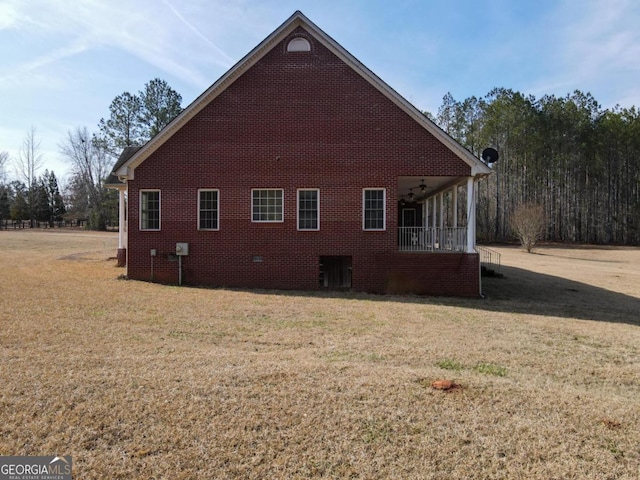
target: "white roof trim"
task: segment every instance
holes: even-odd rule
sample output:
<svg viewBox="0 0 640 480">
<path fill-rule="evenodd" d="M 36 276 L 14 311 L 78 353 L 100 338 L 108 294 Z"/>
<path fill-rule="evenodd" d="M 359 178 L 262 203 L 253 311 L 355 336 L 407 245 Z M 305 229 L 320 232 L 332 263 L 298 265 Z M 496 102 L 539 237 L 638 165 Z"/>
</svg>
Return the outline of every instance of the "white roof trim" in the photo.
<svg viewBox="0 0 640 480">
<path fill-rule="evenodd" d="M 130 180 L 134 179 L 134 169 L 154 152 L 179 129 L 219 95 L 242 74 L 256 63 L 278 43 L 296 28 L 301 26 L 333 53 L 422 126 L 462 160 L 469 165 L 473 176 L 481 176 L 489 174 L 492 170 L 457 142 L 359 61 L 300 12 L 296 11 L 291 17 L 237 63 L 196 99 L 160 132 L 149 141 L 114 173 L 121 178 Z"/>
</svg>

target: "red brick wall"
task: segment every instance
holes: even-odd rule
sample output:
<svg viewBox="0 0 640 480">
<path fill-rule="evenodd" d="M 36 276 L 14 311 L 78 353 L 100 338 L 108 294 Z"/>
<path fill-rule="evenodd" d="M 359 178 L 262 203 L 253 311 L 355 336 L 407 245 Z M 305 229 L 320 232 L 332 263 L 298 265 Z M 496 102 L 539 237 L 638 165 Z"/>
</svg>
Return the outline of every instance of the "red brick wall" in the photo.
<svg viewBox="0 0 640 480">
<path fill-rule="evenodd" d="M 366 284 L 375 285 L 375 291 L 382 291 L 386 293 L 399 294 L 437 295 L 458 296 L 480 296 L 479 256 L 475 254 L 453 253 L 398 253 L 390 254 L 383 262 L 378 261 L 379 268 L 375 271 L 366 272 L 372 277 L 366 279 Z"/>
<path fill-rule="evenodd" d="M 318 42 L 299 29 L 291 35 L 304 35 L 312 45 L 311 52 L 286 52 L 287 39 L 276 46 L 185 125 L 135 170 L 135 180 L 129 182 L 129 232 L 128 275 L 135 279 L 151 279 L 151 248 L 159 253 L 153 260 L 154 281 L 177 282 L 178 263 L 167 260 L 167 254 L 175 251 L 175 242 L 189 242 L 189 256 L 183 259 L 183 282 L 216 286 L 318 289 L 319 256 L 328 255 L 353 256 L 353 288 L 362 291 L 389 292 L 389 274 L 408 271 L 414 261 L 427 284 L 416 293 L 451 294 L 478 294 L 477 257 L 461 255 L 406 255 L 397 253 L 397 176 L 469 175 L 470 168 L 407 115 Z M 271 224 L 251 222 L 251 188 L 284 188 L 284 222 Z M 366 187 L 386 188 L 387 202 L 386 232 L 362 232 L 362 189 Z M 298 188 L 320 188 L 320 231 L 298 232 L 296 226 L 296 193 Z M 219 188 L 220 231 L 197 231 L 197 189 Z M 161 189 L 161 232 L 139 232 L 139 190 L 145 188 Z M 476 286 L 466 288 L 469 275 Z M 253 262 L 254 255 L 263 257 L 260 263 Z"/>
</svg>

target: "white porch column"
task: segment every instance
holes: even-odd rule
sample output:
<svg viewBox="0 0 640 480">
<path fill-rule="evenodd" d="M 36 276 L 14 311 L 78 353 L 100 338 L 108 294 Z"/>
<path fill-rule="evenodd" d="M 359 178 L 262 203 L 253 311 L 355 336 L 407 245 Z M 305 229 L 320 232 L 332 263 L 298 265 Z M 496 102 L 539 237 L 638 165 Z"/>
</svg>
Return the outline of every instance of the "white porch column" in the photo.
<svg viewBox="0 0 640 480">
<path fill-rule="evenodd" d="M 126 243 L 125 224 L 126 220 L 125 207 L 125 189 L 119 189 L 119 227 L 118 248 L 121 249 L 126 248 Z"/>
<path fill-rule="evenodd" d="M 123 188 L 119 188 L 119 227 L 117 261 L 117 267 L 124 267 L 127 262 L 127 256 L 126 213 L 126 186 Z"/>
<path fill-rule="evenodd" d="M 437 207 L 436 196 L 432 197 L 433 208 L 432 225 L 433 228 L 436 228 L 438 224 L 437 221 Z"/>
<path fill-rule="evenodd" d="M 476 228 L 476 210 L 474 186 L 475 184 L 473 177 L 468 177 L 467 182 L 467 253 L 475 253 Z"/>
<path fill-rule="evenodd" d="M 439 207 L 440 213 L 439 226 L 442 230 L 444 227 L 444 192 L 440 192 L 439 195 Z"/>
<path fill-rule="evenodd" d="M 452 197 L 453 219 L 453 223 L 452 227 L 457 229 L 458 225 L 458 188 L 459 187 L 456 186 L 452 187 Z"/>
<path fill-rule="evenodd" d="M 422 206 L 422 224 L 423 228 L 427 228 L 428 226 L 428 199 L 427 201 L 426 199 L 421 202 Z"/>
</svg>

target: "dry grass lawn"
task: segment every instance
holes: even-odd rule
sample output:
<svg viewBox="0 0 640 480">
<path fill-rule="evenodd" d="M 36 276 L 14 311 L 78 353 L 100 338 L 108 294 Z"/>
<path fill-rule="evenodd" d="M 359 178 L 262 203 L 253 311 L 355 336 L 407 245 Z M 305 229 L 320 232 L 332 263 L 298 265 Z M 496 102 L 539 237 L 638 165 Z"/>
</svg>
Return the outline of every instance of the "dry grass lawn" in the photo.
<svg viewBox="0 0 640 480">
<path fill-rule="evenodd" d="M 242 479 L 328 478 L 387 479 L 638 479 L 640 470 L 640 248 L 542 248 L 532 256 L 514 248 L 501 248 L 505 279 L 484 279 L 485 299 L 386 297 L 368 295 L 193 289 L 122 280 L 113 260 L 117 240 L 113 234 L 72 232 L 0 231 L 2 284 L 0 302 L 0 455 L 73 455 L 75 479 L 191 478 Z M 448 391 L 431 389 L 432 381 L 450 379 L 461 387 Z"/>
</svg>

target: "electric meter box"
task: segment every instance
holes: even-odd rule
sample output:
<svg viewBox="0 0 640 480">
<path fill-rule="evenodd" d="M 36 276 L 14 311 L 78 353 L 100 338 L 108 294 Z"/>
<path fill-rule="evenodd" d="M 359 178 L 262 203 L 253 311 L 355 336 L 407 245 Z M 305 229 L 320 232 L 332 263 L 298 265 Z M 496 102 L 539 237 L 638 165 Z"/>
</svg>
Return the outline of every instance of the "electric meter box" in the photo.
<svg viewBox="0 0 640 480">
<path fill-rule="evenodd" d="M 176 255 L 181 256 L 187 256 L 189 253 L 189 244 L 180 242 L 181 243 L 176 243 Z"/>
</svg>

